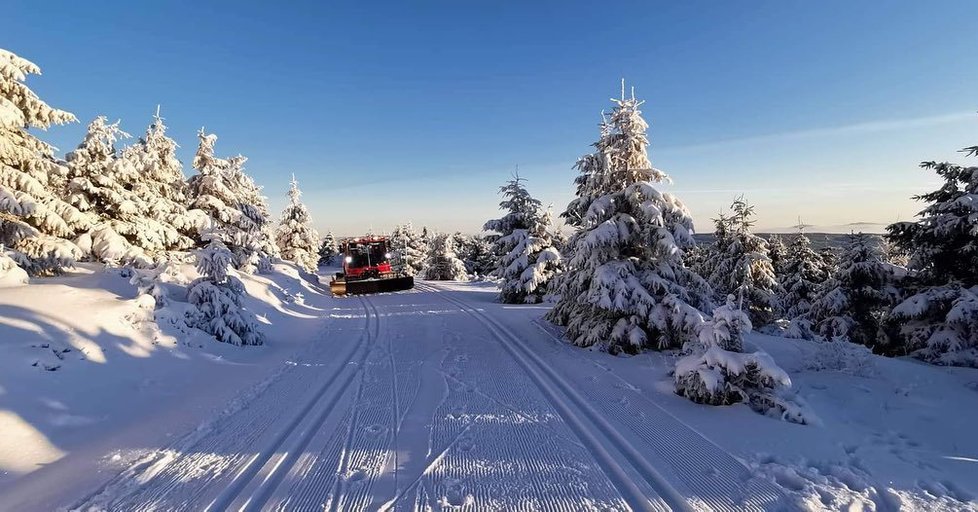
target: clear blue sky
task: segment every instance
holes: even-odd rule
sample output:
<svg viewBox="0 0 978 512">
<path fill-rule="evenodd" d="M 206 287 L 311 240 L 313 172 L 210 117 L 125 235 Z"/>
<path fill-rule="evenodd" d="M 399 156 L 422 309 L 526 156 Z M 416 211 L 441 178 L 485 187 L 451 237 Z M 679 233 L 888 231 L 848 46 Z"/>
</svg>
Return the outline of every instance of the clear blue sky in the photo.
<svg viewBox="0 0 978 512">
<path fill-rule="evenodd" d="M 121 121 L 132 135 L 142 134 L 158 102 L 177 142 L 188 174 L 199 126 L 219 135 L 218 153 L 248 155 L 248 169 L 265 189 L 277 214 L 284 202 L 289 174 L 296 173 L 319 227 L 350 235 L 372 227 L 379 232 L 401 221 L 472 232 L 497 213 L 496 189 L 518 163 L 532 193 L 561 210 L 572 196 L 573 163 L 596 137 L 598 116 L 624 76 L 646 102 L 654 164 L 673 175 L 675 192 L 690 206 L 700 231 L 710 230 L 708 219 L 742 192 L 756 204 L 762 229 L 797 223 L 828 225 L 908 219 L 920 208 L 908 198 L 934 185 L 934 179 L 916 167 L 924 159 L 961 159 L 955 150 L 978 143 L 978 38 L 974 29 L 978 6 L 974 0 L 861 2 L 780 0 L 759 2 L 486 2 L 46 2 L 7 0 L 1 45 L 39 64 L 45 73 L 29 82 L 45 101 L 75 113 L 82 123 L 50 129 L 43 137 L 65 151 L 77 145 L 89 120 L 100 113 Z"/>
</svg>

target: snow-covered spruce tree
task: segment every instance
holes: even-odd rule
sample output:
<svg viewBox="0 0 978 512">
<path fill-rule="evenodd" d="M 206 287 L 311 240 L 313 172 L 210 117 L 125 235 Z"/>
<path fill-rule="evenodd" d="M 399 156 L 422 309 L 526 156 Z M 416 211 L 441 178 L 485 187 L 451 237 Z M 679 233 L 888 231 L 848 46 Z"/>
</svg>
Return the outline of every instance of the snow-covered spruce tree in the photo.
<svg viewBox="0 0 978 512">
<path fill-rule="evenodd" d="M 788 261 L 788 256 L 789 250 L 782 237 L 777 234 L 772 234 L 767 241 L 768 243 L 768 256 L 770 259 L 776 276 L 780 281 L 785 273 L 785 267 Z"/>
<path fill-rule="evenodd" d="M 677 348 L 696 336 L 705 311 L 712 309 L 711 292 L 704 280 L 684 266 L 683 253 L 694 244 L 690 214 L 679 198 L 655 189 L 654 183 L 667 180 L 665 173 L 652 167 L 648 157 L 647 125 L 638 109 L 643 102 L 622 95 L 603 127 L 601 137 L 594 145 L 595 154 L 580 159 L 577 195 L 563 215 L 567 223 L 577 230 L 569 240 L 564 272 L 555 279 L 552 292 L 560 298 L 546 317 L 556 324 L 566 326 L 566 335 L 576 346 L 596 346 L 609 351 L 634 353 L 644 348 Z"/>
<path fill-rule="evenodd" d="M 914 197 L 929 204 L 918 214 L 917 221 L 896 223 L 888 227 L 888 240 L 900 251 L 908 255 L 911 275 L 906 284 L 906 299 L 892 310 L 888 323 L 889 343 L 886 350 L 892 353 L 908 353 L 937 364 L 978 366 L 978 166 L 966 166 L 944 162 L 923 162 L 922 167 L 936 173 L 945 183 L 937 190 Z M 969 157 L 978 156 L 978 145 L 961 150 Z"/>
<path fill-rule="evenodd" d="M 338 255 L 339 251 L 337 242 L 332 232 L 328 231 L 321 241 L 318 252 L 318 261 L 317 263 L 319 267 L 327 266 L 331 265 Z"/>
<path fill-rule="evenodd" d="M 243 165 L 247 158 L 240 155 L 226 159 L 214 157 L 214 147 L 217 137 L 201 130 L 198 135 L 200 143 L 192 165 L 199 173 L 189 179 L 189 198 L 191 207 L 205 211 L 210 219 L 211 228 L 220 232 L 224 242 L 233 253 L 235 267 L 246 272 L 263 270 L 270 266 L 270 258 L 278 253 L 269 228 L 267 203 L 252 179 L 243 172 Z"/>
<path fill-rule="evenodd" d="M 767 242 L 762 238 L 752 233 L 754 210 L 743 198 L 737 198 L 732 205 L 733 214 L 728 217 L 721 216 L 716 222 L 717 226 L 714 259 L 710 264 L 712 271 L 709 280 L 716 293 L 722 296 L 735 295 L 749 313 L 753 325 L 762 326 L 770 324 L 780 310 L 778 298 L 779 287 L 768 252 Z"/>
<path fill-rule="evenodd" d="M 207 246 L 197 252 L 197 270 L 202 275 L 188 286 L 188 300 L 198 308 L 200 314 L 191 320 L 193 326 L 214 335 L 219 341 L 239 346 L 248 345 L 262 345 L 263 337 L 252 315 L 243 308 L 241 297 L 244 293 L 244 285 L 235 277 L 228 273 L 234 257 L 218 236 L 212 236 Z"/>
<path fill-rule="evenodd" d="M 405 251 L 406 253 L 409 236 L 407 230 L 410 229 L 410 224 L 405 225 L 396 225 L 391 232 L 388 241 L 391 252 L 391 264 L 393 272 L 400 275 L 408 275 Z"/>
<path fill-rule="evenodd" d="M 129 237 L 144 233 L 148 228 L 138 221 L 147 206 L 129 189 L 139 178 L 134 168 L 125 161 L 120 160 L 115 144 L 120 138 L 130 136 L 119 128 L 119 122 L 109 124 L 105 116 L 98 116 L 88 126 L 85 137 L 77 148 L 66 155 L 67 167 L 67 201 L 81 211 L 90 215 L 94 225 L 76 239 L 76 243 L 87 257 L 107 263 L 142 264 L 149 263 L 143 248 L 134 245 Z"/>
<path fill-rule="evenodd" d="M 460 232 L 457 231 L 451 234 L 452 242 L 455 248 L 457 256 L 464 261 L 470 249 L 471 237 Z"/>
<path fill-rule="evenodd" d="M 531 196 L 523 185 L 521 177 L 517 175 L 500 188 L 503 199 L 500 203 L 500 208 L 508 213 L 501 218 L 488 221 L 482 229 L 500 233 L 494 245 L 494 252 L 501 255 L 493 274 L 502 280 L 499 298 L 502 303 L 540 303 L 548 292 L 548 283 L 560 270 L 561 255 L 552 245 L 549 235 L 550 223 L 549 218 L 542 209 L 540 202 Z"/>
<path fill-rule="evenodd" d="M 391 235 L 390 241 L 393 252 L 393 266 L 395 272 L 405 275 L 421 275 L 427 261 L 429 254 L 428 242 L 423 239 L 422 234 L 416 231 L 410 223 L 396 226 Z"/>
<path fill-rule="evenodd" d="M 827 274 L 831 275 L 837 267 L 839 257 L 837 248 L 829 246 L 819 249 L 818 254 L 821 260 L 823 268 L 826 269 Z"/>
<path fill-rule="evenodd" d="M 780 390 L 791 386 L 788 374 L 778 366 L 768 354 L 762 352 L 742 353 L 744 335 L 752 329 L 748 315 L 737 307 L 735 297 L 727 296 L 726 304 L 715 309 L 712 318 L 706 321 L 700 330 L 698 341 L 687 346 L 693 353 L 677 361 L 674 374 L 675 392 L 694 402 L 715 405 L 726 405 L 745 402 L 754 410 L 765 415 L 777 416 L 789 421 L 804 423 L 804 419 L 795 406 L 777 395 Z"/>
<path fill-rule="evenodd" d="M 11 257 L 31 275 L 45 275 L 58 273 L 72 264 L 82 253 L 70 239 L 90 227 L 90 217 L 64 200 L 67 169 L 53 158 L 54 148 L 31 134 L 29 128 L 45 129 L 51 125 L 68 123 L 76 120 L 72 114 L 50 107 L 24 84 L 28 74 L 40 74 L 40 69 L 34 64 L 6 50 L 0 49 L 0 244 L 7 248 Z"/>
<path fill-rule="evenodd" d="M 280 257 L 280 252 L 275 242 L 275 234 L 266 197 L 262 194 L 262 189 L 244 170 L 244 164 L 248 159 L 240 154 L 228 159 L 229 165 L 227 174 L 229 182 L 240 198 L 239 208 L 255 229 L 245 231 L 237 242 L 234 251 L 237 268 L 248 273 L 259 272 L 269 272 L 272 258 Z"/>
<path fill-rule="evenodd" d="M 488 237 L 481 235 L 472 237 L 469 251 L 464 261 L 466 267 L 469 273 L 478 277 L 484 277 L 489 275 L 495 268 L 497 259 L 493 249 L 493 244 Z"/>
<path fill-rule="evenodd" d="M 835 271 L 822 286 L 807 315 L 811 323 L 814 333 L 829 341 L 847 340 L 878 350 L 880 346 L 882 321 L 898 293 L 893 283 L 902 273 L 902 269 L 886 263 L 881 247 L 879 238 L 860 233 L 849 235 Z"/>
<path fill-rule="evenodd" d="M 293 175 L 288 193 L 289 197 L 289 203 L 283 211 L 276 234 L 276 242 L 282 258 L 293 262 L 301 268 L 309 272 L 314 272 L 318 265 L 318 253 L 319 235 L 311 224 L 311 219 L 307 209 L 301 199 L 301 192 Z"/>
<path fill-rule="evenodd" d="M 820 287 L 829 277 L 828 269 L 824 267 L 823 259 L 812 249 L 810 240 L 804 233 L 799 232 L 788 247 L 787 252 L 783 259 L 780 281 L 783 293 L 781 302 L 786 318 L 791 319 L 804 315 L 809 311 Z"/>
<path fill-rule="evenodd" d="M 434 237 L 431 250 L 424 271 L 424 278 L 429 280 L 467 281 L 468 277 L 464 264 L 456 255 L 452 234 L 441 234 Z"/>
<path fill-rule="evenodd" d="M 143 137 L 135 144 L 124 151 L 122 157 L 130 161 L 140 179 L 133 183 L 132 190 L 147 206 L 147 210 L 143 212 L 144 217 L 176 231 L 177 237 L 170 230 L 157 237 L 156 245 L 162 245 L 165 250 L 186 250 L 194 246 L 201 233 L 207 226 L 207 216 L 205 212 L 195 209 L 188 210 L 188 184 L 183 172 L 183 166 L 176 156 L 177 143 L 166 134 L 166 126 L 157 106 L 153 120 Z M 139 244 L 145 248 L 146 244 Z"/>
</svg>

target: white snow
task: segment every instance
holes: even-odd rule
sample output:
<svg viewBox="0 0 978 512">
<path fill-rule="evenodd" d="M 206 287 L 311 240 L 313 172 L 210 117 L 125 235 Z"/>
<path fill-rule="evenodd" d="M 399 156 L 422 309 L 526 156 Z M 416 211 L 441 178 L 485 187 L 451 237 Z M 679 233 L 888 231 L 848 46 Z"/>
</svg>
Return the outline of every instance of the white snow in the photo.
<svg viewBox="0 0 978 512">
<path fill-rule="evenodd" d="M 682 506 L 695 510 L 978 510 L 978 447 L 973 436 L 978 410 L 964 406 L 978 398 L 978 370 L 927 365 L 911 359 L 883 358 L 855 345 L 747 334 L 743 351 L 768 353 L 791 381 L 793 397 L 819 419 L 816 424 L 799 425 L 753 413 L 746 405 L 704 406 L 675 395 L 671 374 L 677 354 L 650 352 L 627 358 L 573 347 L 543 317 L 549 307 L 503 305 L 495 301 L 499 288 L 487 282 L 419 282 L 415 291 L 335 299 L 301 278 L 295 266 L 278 264 L 269 275 L 242 275 L 246 306 L 257 313 L 267 344 L 244 348 L 220 343 L 199 331 L 181 332 L 164 320 L 159 329 L 144 321 L 149 310 L 122 272 L 88 263 L 67 276 L 33 279 L 31 285 L 0 290 L 0 510 L 48 510 L 77 507 L 81 510 L 276 509 L 402 510 L 617 509 L 663 510 Z M 165 286 L 171 293 L 197 276 L 185 263 L 166 273 Z M 827 346 L 859 352 L 841 355 Z"/>
</svg>

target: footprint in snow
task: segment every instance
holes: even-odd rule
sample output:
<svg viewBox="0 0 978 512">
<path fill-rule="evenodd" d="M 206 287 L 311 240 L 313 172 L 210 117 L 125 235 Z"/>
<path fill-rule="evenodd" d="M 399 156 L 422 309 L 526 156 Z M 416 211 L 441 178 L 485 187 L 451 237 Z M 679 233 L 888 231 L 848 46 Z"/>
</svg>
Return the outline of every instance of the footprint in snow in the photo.
<svg viewBox="0 0 978 512">
<path fill-rule="evenodd" d="M 448 480 L 446 484 L 445 494 L 439 500 L 439 505 L 443 508 L 453 509 L 467 506 L 471 506 L 474 502 L 474 496 L 465 492 L 466 490 L 462 482 L 454 480 Z"/>
</svg>

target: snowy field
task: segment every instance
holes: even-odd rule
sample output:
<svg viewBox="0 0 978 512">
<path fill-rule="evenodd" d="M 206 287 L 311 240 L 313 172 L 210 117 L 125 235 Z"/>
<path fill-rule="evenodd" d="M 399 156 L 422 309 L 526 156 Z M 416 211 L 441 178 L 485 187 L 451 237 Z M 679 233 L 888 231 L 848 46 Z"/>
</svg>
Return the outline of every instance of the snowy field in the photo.
<svg viewBox="0 0 978 512">
<path fill-rule="evenodd" d="M 841 355 L 813 342 L 750 334 L 747 349 L 763 348 L 787 371 L 813 425 L 800 425 L 758 415 L 745 406 L 703 407 L 673 394 L 674 355 L 654 353 L 622 358 L 565 345 L 554 328 L 540 319 L 548 306 L 513 306 L 496 303 L 497 288 L 485 283 L 420 282 L 411 292 L 335 299 L 285 264 L 268 275 L 242 276 L 249 293 L 245 304 L 259 315 L 268 344 L 244 348 L 218 343 L 202 333 L 187 336 L 147 322 L 132 285 L 120 272 L 86 264 L 67 276 L 34 280 L 32 286 L 0 289 L 0 510 L 748 510 L 978 510 L 978 445 L 973 436 L 978 417 L 978 371 L 875 356 L 849 344 L 828 344 L 854 353 Z"/>
</svg>

